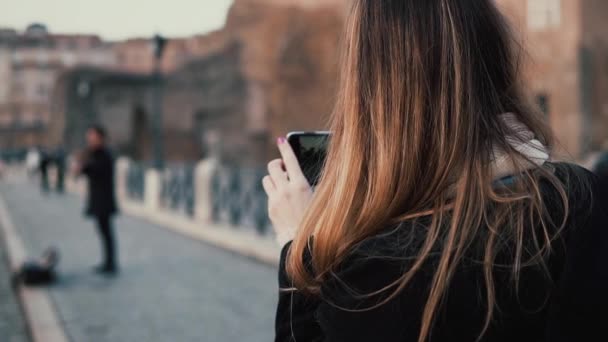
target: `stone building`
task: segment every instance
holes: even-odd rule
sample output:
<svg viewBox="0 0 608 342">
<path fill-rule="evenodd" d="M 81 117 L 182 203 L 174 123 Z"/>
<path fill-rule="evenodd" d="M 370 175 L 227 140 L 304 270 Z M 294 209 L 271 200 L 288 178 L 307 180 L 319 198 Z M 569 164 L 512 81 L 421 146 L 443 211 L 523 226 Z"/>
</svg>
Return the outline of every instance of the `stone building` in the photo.
<svg viewBox="0 0 608 342">
<path fill-rule="evenodd" d="M 166 74 L 161 81 L 162 129 L 165 159 L 171 161 L 197 160 L 215 149 L 226 161 L 245 162 L 257 152 L 252 143 L 255 139 L 247 127 L 245 115 L 245 82 L 239 68 L 240 60 L 239 47 L 234 43 L 223 51 L 203 57 L 184 64 L 172 73 Z M 48 145 L 64 145 L 70 152 L 84 147 L 84 134 L 88 126 L 97 122 L 108 129 L 111 145 L 117 152 L 142 161 L 152 161 L 152 154 L 155 101 L 157 82 L 150 74 L 84 67 L 72 69 L 62 74 L 54 90 L 51 125 L 48 131 Z M 230 142 L 223 145 L 219 139 Z"/>
<path fill-rule="evenodd" d="M 608 139 L 608 20 L 608 1 L 600 0 L 496 0 L 512 20 L 513 26 L 521 35 L 523 44 L 528 55 L 523 54 L 526 79 L 540 106 L 547 114 L 561 147 L 561 151 L 574 158 L 579 158 L 594 150 L 601 148 Z"/>
<path fill-rule="evenodd" d="M 98 123 L 110 128 L 110 143 L 121 152 L 142 159 L 150 153 L 149 141 L 149 116 L 153 93 L 153 79 L 149 76 L 133 73 L 128 73 L 88 67 L 77 67 L 63 73 L 57 81 L 52 98 L 51 117 L 45 145 L 54 146 L 62 145 L 69 151 L 78 151 L 84 147 L 85 130 L 91 125 Z"/>
<path fill-rule="evenodd" d="M 345 11 L 349 2 L 340 0 L 235 0 L 227 20 L 225 30 L 243 45 L 242 69 L 248 82 L 249 117 L 257 118 L 260 131 L 266 132 L 270 155 L 273 148 L 274 138 L 292 130 L 326 129 L 328 116 L 332 108 L 336 86 L 338 49 Z M 608 13 L 608 2 L 601 0 L 496 0 L 501 9 L 507 14 L 525 50 L 520 56 L 527 85 L 540 108 L 545 112 L 558 140 L 558 152 L 567 157 L 578 159 L 608 143 L 608 21 L 604 20 Z"/>
<path fill-rule="evenodd" d="M 174 72 L 177 68 L 193 59 L 206 56 L 222 49 L 226 46 L 227 42 L 225 31 L 220 30 L 205 34 L 190 36 L 192 37 L 180 37 L 168 39 L 164 51 L 160 67 L 163 73 Z M 119 41 L 113 43 L 113 50 L 116 57 L 116 63 L 115 67 L 118 69 L 136 73 L 153 73 L 155 66 L 155 60 L 152 50 L 152 46 L 151 37 L 147 38 L 136 38 Z"/>
<path fill-rule="evenodd" d="M 243 44 L 243 71 L 248 81 L 248 94 L 252 104 L 249 108 L 251 116 L 259 119 L 261 132 L 266 130 L 271 151 L 274 138 L 292 130 L 324 129 L 331 110 L 335 94 L 339 41 L 348 1 L 339 0 L 235 0 L 224 29 Z M 608 144 L 608 23 L 608 1 L 598 0 L 495 0 L 509 18 L 525 51 L 520 54 L 526 83 L 539 106 L 546 114 L 558 140 L 558 152 L 567 157 L 580 159 L 590 152 Z"/>
<path fill-rule="evenodd" d="M 205 35 L 170 40 L 161 64 L 164 77 L 162 97 L 163 115 L 163 131 L 166 160 L 187 160 L 215 153 L 230 164 L 263 165 L 276 154 L 275 139 L 291 130 L 323 129 L 332 105 L 336 81 L 337 46 L 343 23 L 343 6 L 340 1 L 330 2 L 314 1 L 236 0 L 228 15 L 225 27 L 221 30 Z M 57 105 L 53 112 L 58 123 L 52 129 L 50 143 L 66 142 L 68 149 L 77 147 L 77 141 L 70 136 L 81 136 L 86 120 L 107 123 L 115 148 L 138 159 L 150 159 L 151 85 L 142 80 L 155 68 L 148 40 L 138 39 L 115 44 L 114 48 L 117 58 L 116 70 L 123 70 L 124 76 L 104 70 L 90 80 L 92 117 L 70 113 L 87 111 L 78 105 L 77 79 L 89 79 L 90 70 L 75 70 L 67 73 L 58 89 L 69 89 L 69 104 L 61 100 L 66 96 L 60 91 L 56 93 Z M 120 105 L 105 104 L 106 91 L 124 100 Z M 137 143 L 141 145 L 137 154 L 133 151 Z M 134 101 L 134 94 L 145 99 Z"/>
<path fill-rule="evenodd" d="M 108 45 L 95 35 L 71 35 L 51 34 L 42 24 L 32 24 L 23 33 L 10 29 L 0 29 L 0 89 L 0 146 L 4 148 L 15 148 L 41 144 L 49 121 L 51 96 L 56 78 L 62 70 L 79 65 L 89 65 L 108 66 L 114 64 L 113 54 Z"/>
<path fill-rule="evenodd" d="M 23 33 L 12 29 L 0 29 L 0 98 L 0 148 L 22 148 L 35 145 L 44 145 L 49 141 L 55 141 L 57 132 L 51 132 L 47 135 L 49 125 L 55 128 L 59 126 L 49 122 L 52 98 L 55 86 L 62 73 L 83 67 L 99 68 L 108 71 L 123 72 L 127 75 L 134 74 L 152 74 L 155 62 L 152 50 L 151 39 L 131 39 L 124 41 L 108 42 L 95 35 L 76 34 L 72 35 L 51 33 L 43 24 L 32 24 Z M 161 66 L 162 71 L 166 73 L 171 72 L 196 57 L 203 57 L 223 48 L 226 42 L 223 30 L 203 35 L 168 40 Z"/>
<path fill-rule="evenodd" d="M 223 28 L 211 33 L 169 40 L 161 64 L 164 79 L 162 92 L 163 132 L 168 159 L 184 160 L 215 152 L 232 163 L 261 164 L 276 155 L 275 138 L 293 130 L 326 129 L 336 91 L 339 42 L 348 0 L 234 0 Z M 153 82 L 151 75 L 155 63 L 149 39 L 132 39 L 121 42 L 106 43 L 93 36 L 62 36 L 49 34 L 43 27 L 34 25 L 23 34 L 8 30 L 0 30 L 0 78 L 10 81 L 0 85 L 0 146 L 15 145 L 19 136 L 23 143 L 38 141 L 50 121 L 48 143 L 77 147 L 85 123 L 94 119 L 107 124 L 114 137 L 116 148 L 139 159 L 150 159 Z M 605 144 L 608 137 L 608 22 L 603 20 L 608 12 L 608 2 L 601 0 L 496 0 L 510 18 L 527 51 L 521 55 L 527 82 L 540 107 L 545 111 L 561 143 L 561 150 L 577 158 Z M 51 93 L 53 119 L 48 117 Z M 59 73 L 63 73 L 53 91 L 53 83 Z M 85 63 L 98 68 L 81 68 Z"/>
<path fill-rule="evenodd" d="M 315 130 L 327 128 L 328 116 L 332 109 L 337 80 L 338 45 L 343 25 L 346 0 L 235 0 L 228 16 L 225 28 L 230 37 L 242 45 L 241 69 L 247 81 L 247 107 L 250 125 L 260 139 L 265 140 L 267 158 L 260 163 L 276 155 L 275 139 L 293 130 Z"/>
<path fill-rule="evenodd" d="M 263 157 L 256 124 L 249 115 L 248 106 L 247 81 L 241 69 L 241 47 L 236 41 L 224 49 L 188 62 L 167 76 L 163 104 L 165 119 L 164 125 L 167 129 L 168 139 L 175 145 L 180 139 L 183 146 L 192 141 L 200 150 L 199 158 L 213 154 L 220 157 L 226 162 L 240 164 L 251 164 Z M 166 151 L 169 157 L 177 155 L 179 151 Z"/>
</svg>

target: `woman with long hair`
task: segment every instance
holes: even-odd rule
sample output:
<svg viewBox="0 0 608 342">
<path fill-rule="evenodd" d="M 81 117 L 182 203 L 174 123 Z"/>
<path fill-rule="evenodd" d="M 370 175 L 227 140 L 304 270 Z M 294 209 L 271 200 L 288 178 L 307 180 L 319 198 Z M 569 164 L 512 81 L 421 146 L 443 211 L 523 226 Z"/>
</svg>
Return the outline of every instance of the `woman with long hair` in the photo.
<svg viewBox="0 0 608 342">
<path fill-rule="evenodd" d="M 344 40 L 341 83 L 333 117 L 331 143 L 321 179 L 314 193 L 303 175 L 294 154 L 283 137 L 277 141 L 282 158 L 271 162 L 263 184 L 269 198 L 269 213 L 279 240 L 287 242 L 281 256 L 276 332 L 276 341 L 608 341 L 608 215 L 598 208 L 605 200 L 593 175 L 573 165 L 549 161 L 553 144 L 549 129 L 529 101 L 520 81 L 517 45 L 507 23 L 492 0 L 353 0 Z"/>
</svg>

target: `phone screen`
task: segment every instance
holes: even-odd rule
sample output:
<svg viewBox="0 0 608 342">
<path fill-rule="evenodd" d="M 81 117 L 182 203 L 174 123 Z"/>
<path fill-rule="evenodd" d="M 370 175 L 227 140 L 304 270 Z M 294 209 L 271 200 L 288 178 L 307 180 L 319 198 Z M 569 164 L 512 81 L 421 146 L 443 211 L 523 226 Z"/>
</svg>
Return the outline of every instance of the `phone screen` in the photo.
<svg viewBox="0 0 608 342">
<path fill-rule="evenodd" d="M 288 135 L 288 140 L 298 159 L 304 175 L 311 186 L 317 185 L 324 165 L 330 136 L 329 133 L 323 132 L 317 133 L 292 133 Z"/>
</svg>

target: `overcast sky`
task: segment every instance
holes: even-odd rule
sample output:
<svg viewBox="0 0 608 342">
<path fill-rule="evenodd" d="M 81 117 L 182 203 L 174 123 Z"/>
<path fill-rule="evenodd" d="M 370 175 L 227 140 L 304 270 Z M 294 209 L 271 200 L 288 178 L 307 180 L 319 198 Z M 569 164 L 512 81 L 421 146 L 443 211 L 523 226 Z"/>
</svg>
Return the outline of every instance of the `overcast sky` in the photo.
<svg viewBox="0 0 608 342">
<path fill-rule="evenodd" d="M 46 24 L 51 32 L 60 33 L 95 33 L 112 40 L 140 36 L 148 37 L 158 32 L 166 36 L 180 36 L 211 31 L 222 27 L 225 21 L 226 15 L 232 0 L 0 0 L 0 27 L 9 27 L 23 30 L 30 22 L 41 22 Z"/>
</svg>

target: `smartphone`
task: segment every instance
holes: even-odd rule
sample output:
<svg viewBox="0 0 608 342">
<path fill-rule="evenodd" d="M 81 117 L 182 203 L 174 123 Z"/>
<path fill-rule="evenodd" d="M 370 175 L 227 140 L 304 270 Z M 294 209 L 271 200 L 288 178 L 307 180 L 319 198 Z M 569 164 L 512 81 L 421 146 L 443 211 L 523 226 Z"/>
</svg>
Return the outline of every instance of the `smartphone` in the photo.
<svg viewBox="0 0 608 342">
<path fill-rule="evenodd" d="M 294 151 L 301 167 L 304 175 L 312 187 L 316 186 L 320 178 L 325 161 L 331 133 L 326 131 L 316 131 L 314 132 L 292 132 L 287 135 L 288 142 Z"/>
</svg>

